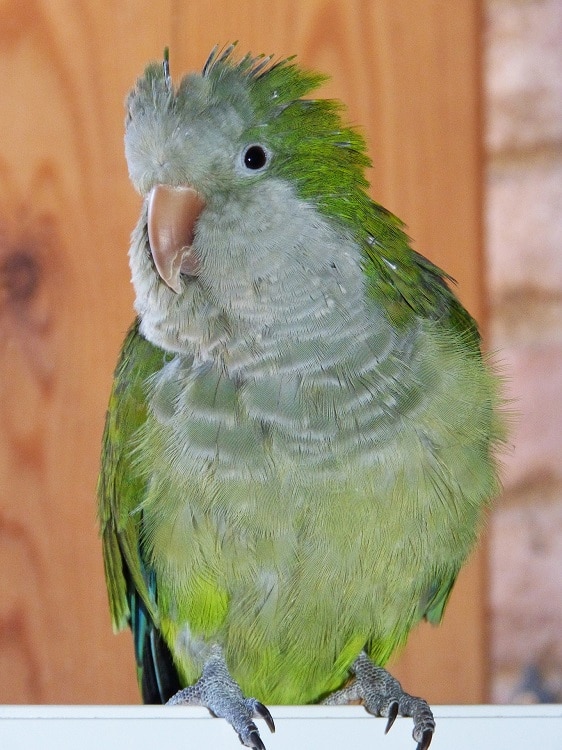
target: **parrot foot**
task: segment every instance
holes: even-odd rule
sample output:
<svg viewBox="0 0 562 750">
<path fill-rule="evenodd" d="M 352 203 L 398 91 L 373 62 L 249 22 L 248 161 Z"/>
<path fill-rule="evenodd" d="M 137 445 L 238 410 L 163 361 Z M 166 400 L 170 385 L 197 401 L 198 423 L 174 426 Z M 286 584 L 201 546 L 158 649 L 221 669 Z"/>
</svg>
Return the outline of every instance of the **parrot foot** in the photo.
<svg viewBox="0 0 562 750">
<path fill-rule="evenodd" d="M 226 719 L 236 731 L 242 744 L 254 750 L 266 750 L 253 718 L 263 718 L 271 732 L 275 731 L 274 722 L 268 709 L 254 698 L 245 698 L 239 686 L 230 676 L 219 647 L 213 647 L 211 655 L 206 662 L 201 676 L 196 683 L 181 690 L 171 697 L 166 705 L 195 705 L 207 707 L 213 715 Z"/>
<path fill-rule="evenodd" d="M 435 722 L 431 709 L 425 700 L 410 695 L 403 690 L 399 682 L 384 669 L 375 665 L 363 651 L 352 665 L 352 671 L 355 675 L 355 680 L 342 689 L 335 692 L 323 701 L 327 705 L 339 705 L 361 699 L 366 709 L 374 715 L 388 718 L 385 733 L 389 731 L 398 715 L 405 717 L 412 716 L 414 723 L 413 738 L 418 743 L 416 750 L 428 750 L 435 728 Z"/>
</svg>

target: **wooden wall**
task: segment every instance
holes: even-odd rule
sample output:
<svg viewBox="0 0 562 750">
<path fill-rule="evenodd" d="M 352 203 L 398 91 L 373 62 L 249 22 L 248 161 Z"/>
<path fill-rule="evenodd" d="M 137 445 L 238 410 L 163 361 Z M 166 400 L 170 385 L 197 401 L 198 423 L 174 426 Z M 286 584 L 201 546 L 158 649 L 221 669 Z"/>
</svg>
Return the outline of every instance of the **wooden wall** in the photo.
<svg viewBox="0 0 562 750">
<path fill-rule="evenodd" d="M 297 54 L 302 63 L 333 75 L 323 93 L 346 101 L 351 122 L 364 125 L 375 166 L 371 174 L 374 196 L 407 221 L 417 247 L 459 279 L 461 297 L 475 314 L 481 313 L 479 101 L 479 3 L 475 0 L 428 0 L 420 5 L 407 0 L 57 0 L 0 0 L 0 676 L 0 702 L 137 702 L 130 635 L 111 635 L 95 515 L 95 490 L 100 438 L 113 367 L 123 334 L 133 314 L 127 262 L 128 237 L 138 214 L 139 200 L 128 183 L 122 145 L 123 98 L 148 59 L 160 59 L 164 45 L 170 45 L 173 76 L 201 66 L 213 44 L 239 39 L 239 51 Z M 461 577 L 442 629 L 419 628 L 396 669 L 408 688 L 435 702 L 474 702 L 485 698 L 486 670 L 483 555 L 479 553 Z"/>
</svg>

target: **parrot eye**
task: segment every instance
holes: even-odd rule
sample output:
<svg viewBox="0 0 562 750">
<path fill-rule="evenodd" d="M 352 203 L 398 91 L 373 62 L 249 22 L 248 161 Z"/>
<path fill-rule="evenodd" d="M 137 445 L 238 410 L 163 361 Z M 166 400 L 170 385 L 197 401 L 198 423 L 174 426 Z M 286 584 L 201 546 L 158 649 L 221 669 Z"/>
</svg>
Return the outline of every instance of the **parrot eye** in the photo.
<svg viewBox="0 0 562 750">
<path fill-rule="evenodd" d="M 255 171 L 260 170 L 265 167 L 268 161 L 269 157 L 268 153 L 264 147 L 258 144 L 254 144 L 247 147 L 243 153 L 242 159 L 244 165 L 247 169 Z"/>
</svg>

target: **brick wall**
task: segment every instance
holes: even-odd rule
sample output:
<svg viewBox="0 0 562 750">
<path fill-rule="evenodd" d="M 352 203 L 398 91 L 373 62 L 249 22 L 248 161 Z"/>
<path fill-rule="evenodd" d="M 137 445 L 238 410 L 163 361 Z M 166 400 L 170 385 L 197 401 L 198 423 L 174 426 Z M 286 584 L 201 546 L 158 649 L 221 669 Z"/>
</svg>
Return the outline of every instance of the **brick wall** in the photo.
<svg viewBox="0 0 562 750">
<path fill-rule="evenodd" d="M 505 490 L 490 524 L 492 700 L 499 702 L 562 701 L 562 0 L 487 0 L 485 4 L 486 176 L 486 243 L 489 275 L 490 333 L 492 348 L 499 350 L 509 377 L 507 391 L 519 416 L 512 432 L 513 447 L 505 461 Z"/>
</svg>

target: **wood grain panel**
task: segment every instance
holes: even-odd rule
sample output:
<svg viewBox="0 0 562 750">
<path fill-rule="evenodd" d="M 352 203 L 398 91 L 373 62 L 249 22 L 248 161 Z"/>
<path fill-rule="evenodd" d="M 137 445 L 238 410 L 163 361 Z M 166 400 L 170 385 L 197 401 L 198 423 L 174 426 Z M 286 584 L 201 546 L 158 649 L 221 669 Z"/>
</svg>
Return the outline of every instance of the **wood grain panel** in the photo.
<svg viewBox="0 0 562 750">
<path fill-rule="evenodd" d="M 273 2 L 230 0 L 120 0 L 0 0 L 0 76 L 3 83 L 0 121 L 0 421 L 0 702 L 137 702 L 130 636 L 113 637 L 109 623 L 96 524 L 94 495 L 101 433 L 111 376 L 122 335 L 133 313 L 127 259 L 128 237 L 137 217 L 139 200 L 128 183 L 122 145 L 123 98 L 148 59 L 159 59 L 165 45 L 170 45 L 173 75 L 200 68 L 212 45 L 239 39 L 240 50 L 298 56 L 302 63 L 333 75 L 321 93 L 345 100 L 351 121 L 363 125 L 373 159 L 373 196 L 407 221 L 416 246 L 459 279 L 461 296 L 474 313 L 480 311 L 480 177 L 478 99 L 478 2 L 428 0 L 421 15 L 408 0 L 277 0 Z M 482 555 L 464 572 L 441 630 L 416 634 L 397 668 L 409 688 L 437 702 L 479 701 L 483 697 L 485 670 Z"/>
<path fill-rule="evenodd" d="M 156 12 L 148 2 L 142 11 L 143 34 L 136 40 L 129 30 L 141 20 L 110 3 L 17 0 L 0 4 L 0 74 L 4 83 L 0 151 L 1 296 L 0 301 L 1 434 L 0 517 L 3 593 L 0 603 L 0 700 L 7 702 L 94 702 L 138 700 L 129 637 L 112 637 L 103 583 L 94 498 L 102 426 L 116 353 L 131 316 L 131 296 L 126 255 L 128 236 L 138 209 L 138 200 L 129 188 L 122 151 L 123 97 L 146 58 L 170 36 L 162 27 L 162 16 L 170 29 L 171 9 L 161 2 Z"/>
</svg>

